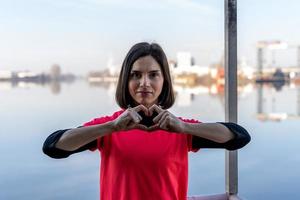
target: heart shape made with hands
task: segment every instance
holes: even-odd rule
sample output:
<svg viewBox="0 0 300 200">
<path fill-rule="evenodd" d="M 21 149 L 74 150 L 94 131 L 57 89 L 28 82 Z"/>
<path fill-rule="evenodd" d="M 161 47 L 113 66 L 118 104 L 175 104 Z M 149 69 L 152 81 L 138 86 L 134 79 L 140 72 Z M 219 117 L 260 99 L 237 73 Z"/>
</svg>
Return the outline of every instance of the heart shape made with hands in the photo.
<svg viewBox="0 0 300 200">
<path fill-rule="evenodd" d="M 138 113 L 142 118 L 142 119 L 139 124 L 141 124 L 149 128 L 150 127 L 154 125 L 156 124 L 154 123 L 153 120 L 158 114 L 156 111 L 153 111 L 153 114 L 150 116 L 145 115 L 144 111 L 140 110 L 142 111 L 139 111 Z"/>
</svg>

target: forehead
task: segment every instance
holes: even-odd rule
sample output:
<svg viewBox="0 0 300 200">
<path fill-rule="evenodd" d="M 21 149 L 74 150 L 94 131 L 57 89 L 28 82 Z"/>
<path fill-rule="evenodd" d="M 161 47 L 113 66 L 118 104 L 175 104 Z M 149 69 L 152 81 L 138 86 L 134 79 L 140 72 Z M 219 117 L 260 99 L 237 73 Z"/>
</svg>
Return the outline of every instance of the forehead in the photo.
<svg viewBox="0 0 300 200">
<path fill-rule="evenodd" d="M 134 62 L 131 70 L 132 71 L 134 70 L 143 71 L 160 70 L 160 66 L 156 60 L 151 56 L 150 55 L 148 56 L 141 57 Z"/>
</svg>

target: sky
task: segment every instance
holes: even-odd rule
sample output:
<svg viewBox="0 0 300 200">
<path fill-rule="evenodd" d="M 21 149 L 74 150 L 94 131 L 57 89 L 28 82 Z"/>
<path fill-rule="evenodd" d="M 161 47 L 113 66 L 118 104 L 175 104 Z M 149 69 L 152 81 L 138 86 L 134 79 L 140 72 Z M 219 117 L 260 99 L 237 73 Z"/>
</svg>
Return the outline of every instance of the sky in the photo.
<svg viewBox="0 0 300 200">
<path fill-rule="evenodd" d="M 110 61 L 117 66 L 121 64 L 127 52 L 133 44 L 143 41 L 152 42 L 158 42 L 164 49 L 169 59 L 176 60 L 176 53 L 182 51 L 190 52 L 198 65 L 203 66 L 218 62 L 222 59 L 224 48 L 224 0 L 218 0 L 25 0 L 0 0 L 0 70 L 31 70 L 36 72 L 47 71 L 54 64 L 59 64 L 64 72 L 71 72 L 77 74 L 85 74 L 91 71 L 105 69 Z M 238 59 L 247 61 L 250 66 L 256 67 L 256 42 L 264 40 L 280 40 L 291 45 L 300 45 L 300 0 L 237 0 L 238 12 Z M 295 49 L 276 51 L 276 62 L 283 65 L 295 65 L 297 61 Z"/>
</svg>

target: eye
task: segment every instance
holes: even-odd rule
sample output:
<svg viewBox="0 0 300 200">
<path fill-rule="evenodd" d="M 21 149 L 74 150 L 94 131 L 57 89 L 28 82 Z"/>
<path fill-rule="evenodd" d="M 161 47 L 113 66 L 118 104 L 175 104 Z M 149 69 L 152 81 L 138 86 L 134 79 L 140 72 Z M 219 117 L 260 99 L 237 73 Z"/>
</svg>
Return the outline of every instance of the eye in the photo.
<svg viewBox="0 0 300 200">
<path fill-rule="evenodd" d="M 149 77 L 151 78 L 155 78 L 159 76 L 159 73 L 157 72 L 154 72 L 150 73 Z"/>
<path fill-rule="evenodd" d="M 130 74 L 130 78 L 135 79 L 137 79 L 141 78 L 141 74 L 137 72 L 133 72 Z"/>
</svg>

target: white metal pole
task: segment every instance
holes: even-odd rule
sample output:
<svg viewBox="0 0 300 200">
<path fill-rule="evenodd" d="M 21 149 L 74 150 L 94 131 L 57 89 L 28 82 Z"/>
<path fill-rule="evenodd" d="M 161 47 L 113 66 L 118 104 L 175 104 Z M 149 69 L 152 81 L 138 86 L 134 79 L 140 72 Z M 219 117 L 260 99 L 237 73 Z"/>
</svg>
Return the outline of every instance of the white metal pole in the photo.
<svg viewBox="0 0 300 200">
<path fill-rule="evenodd" d="M 237 122 L 237 0 L 225 0 L 225 120 L 228 122 Z M 238 172 L 237 151 L 226 151 L 225 155 L 226 159 L 225 165 L 226 183 L 226 192 L 231 195 L 236 195 L 238 192 Z"/>
</svg>

